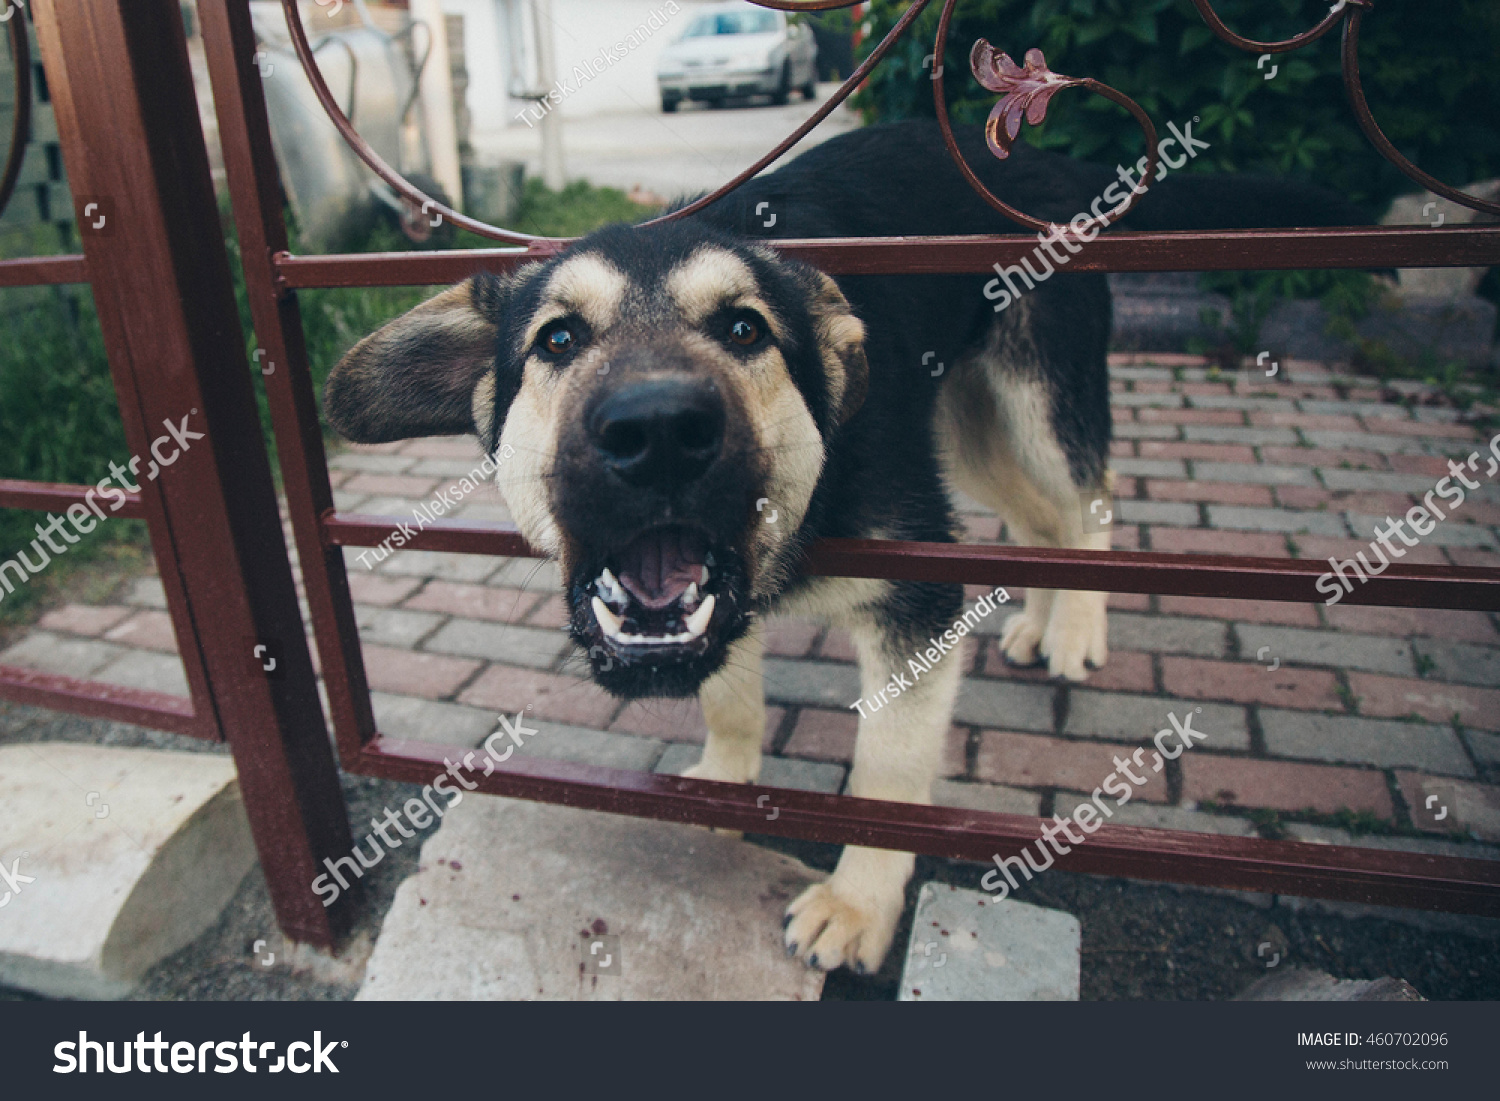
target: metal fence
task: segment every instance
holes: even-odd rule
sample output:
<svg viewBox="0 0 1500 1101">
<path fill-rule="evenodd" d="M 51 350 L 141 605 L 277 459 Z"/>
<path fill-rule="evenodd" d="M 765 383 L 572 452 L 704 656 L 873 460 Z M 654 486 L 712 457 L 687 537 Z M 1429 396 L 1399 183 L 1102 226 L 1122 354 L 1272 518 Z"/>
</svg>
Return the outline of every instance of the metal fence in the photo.
<svg viewBox="0 0 1500 1101">
<path fill-rule="evenodd" d="M 190 706 L 173 697 L 0 667 L 0 696 L 230 742 L 282 930 L 298 941 L 331 945 L 348 919 L 349 895 L 326 911 L 310 888 L 323 858 L 348 854 L 349 830 L 298 610 L 254 400 L 217 219 L 179 14 L 174 0 L 35 0 L 35 19 L 85 246 L 81 255 L 0 262 L 0 286 L 88 282 L 94 291 L 130 447 L 142 454 L 161 420 L 203 410 L 209 445 L 129 499 L 121 514 L 146 518 L 191 688 Z M 284 485 L 330 707 L 339 762 L 347 771 L 424 784 L 469 747 L 394 740 L 376 730 L 342 549 L 377 546 L 395 531 L 395 519 L 336 513 L 295 292 L 302 288 L 435 285 L 550 258 L 569 244 L 484 225 L 432 201 L 380 161 L 343 116 L 318 71 L 294 0 L 282 0 L 295 49 L 328 114 L 353 149 L 405 199 L 508 247 L 413 254 L 300 256 L 290 254 L 247 0 L 199 0 L 201 23 L 257 343 L 277 369 L 265 377 Z M 570 762 L 519 758 L 472 782 L 488 793 L 682 822 L 979 860 L 1017 853 L 1037 835 L 1034 818 L 618 771 Z M 1106 825 L 1058 864 L 1073 871 L 1454 911 L 1500 914 L 1500 870 L 1487 861 Z M 804 567 L 810 574 L 1313 602 L 1322 563 L 1276 559 L 826 539 L 811 549 Z M 1103 234 L 1074 258 L 1069 270 L 1138 271 L 1486 266 L 1500 262 L 1500 225 Z M 782 240 L 766 243 L 834 274 L 983 272 L 1031 253 L 1035 237 L 1022 235 Z M 1255 54 L 1291 51 L 1339 27 L 1350 106 L 1373 145 L 1416 182 L 1463 205 L 1497 214 L 1500 208 L 1447 187 L 1405 161 L 1382 135 L 1359 90 L 1358 37 L 1370 0 L 1340 0 L 1314 29 L 1281 43 L 1250 42 L 1228 31 L 1205 0 L 1193 0 L 1218 37 Z M 1393 565 L 1345 598 L 1347 603 L 1500 611 L 1500 570 Z M 1095 81 L 994 69 L 979 49 L 971 60 L 1000 99 L 991 138 L 1043 83 L 1064 82 L 1116 101 L 1143 127 L 1153 175 L 1158 147 L 1149 117 L 1125 95 Z M 776 161 L 854 91 L 934 0 L 917 0 L 830 100 L 760 161 L 710 195 L 666 217 L 686 217 Z M 516 530 L 439 521 L 406 541 L 411 549 L 536 557 Z M 90 487 L 0 482 L 0 506 L 51 510 L 82 503 Z M 932 81 L 939 121 L 958 167 L 991 205 L 1028 229 L 1050 228 L 985 191 L 953 144 L 940 81 Z M 786 11 L 848 8 L 856 0 L 753 0 Z M 939 71 L 955 0 L 944 0 L 933 55 Z M 97 230 L 81 216 L 88 202 L 106 217 Z M 781 813 L 767 823 L 761 797 L 770 792 Z M 274 674 L 260 660 L 269 645 L 278 656 Z"/>
</svg>

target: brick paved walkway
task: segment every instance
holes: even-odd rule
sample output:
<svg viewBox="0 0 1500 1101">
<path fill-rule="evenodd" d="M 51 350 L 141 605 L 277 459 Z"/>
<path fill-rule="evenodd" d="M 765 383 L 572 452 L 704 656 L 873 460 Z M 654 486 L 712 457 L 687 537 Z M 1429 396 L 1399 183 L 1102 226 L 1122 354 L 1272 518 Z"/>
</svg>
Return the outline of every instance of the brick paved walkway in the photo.
<svg viewBox="0 0 1500 1101">
<path fill-rule="evenodd" d="M 1194 723 L 1209 739 L 1167 767 L 1116 818 L 1134 824 L 1345 843 L 1364 845 L 1500 856 L 1500 801 L 1500 620 L 1488 614 L 1117 594 L 1111 601 L 1110 662 L 1081 687 L 1050 683 L 1042 671 L 1006 668 L 994 642 L 1004 616 L 985 618 L 957 710 L 937 794 L 941 803 L 1033 814 L 1066 813 L 1114 769 L 1114 756 L 1167 725 L 1167 712 L 1203 707 Z M 1114 547 L 1310 558 L 1347 557 L 1370 541 L 1372 524 L 1403 513 L 1447 471 L 1446 458 L 1485 448 L 1480 435 L 1420 385 L 1401 385 L 1396 392 L 1310 364 L 1286 363 L 1273 381 L 1254 371 L 1213 380 L 1194 356 L 1115 356 L 1113 371 L 1118 487 Z M 561 631 L 564 615 L 555 568 L 528 560 L 398 551 L 370 570 L 349 553 L 350 576 L 380 728 L 393 735 L 473 745 L 495 727 L 495 714 L 531 705 L 543 728 L 525 751 L 627 768 L 677 771 L 694 762 L 704 728 L 696 702 L 619 703 L 580 678 L 581 665 Z M 813 624 L 782 621 L 768 630 L 766 784 L 837 792 L 844 783 L 855 732 L 856 671 L 848 638 Z M 55 609 L 0 660 L 156 690 L 187 691 L 157 579 L 135 581 L 115 604 Z M 475 446 L 466 438 L 345 449 L 331 460 L 340 510 L 400 516 L 475 466 Z M 1487 485 L 1406 555 L 1406 562 L 1489 566 L 1499 563 L 1500 485 Z M 497 496 L 485 488 L 452 515 L 469 520 L 507 520 Z M 1000 522 L 977 506 L 964 509 L 972 538 L 999 539 Z"/>
</svg>

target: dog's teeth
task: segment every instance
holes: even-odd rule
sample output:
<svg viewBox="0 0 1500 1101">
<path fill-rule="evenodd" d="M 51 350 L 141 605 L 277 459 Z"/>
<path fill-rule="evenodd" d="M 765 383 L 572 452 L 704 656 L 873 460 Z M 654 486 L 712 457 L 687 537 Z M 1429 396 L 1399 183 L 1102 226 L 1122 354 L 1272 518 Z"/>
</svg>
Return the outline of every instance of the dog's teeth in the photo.
<svg viewBox="0 0 1500 1101">
<path fill-rule="evenodd" d="M 596 580 L 596 591 L 610 603 L 622 609 L 628 605 L 628 597 L 622 585 L 609 569 L 605 568 Z"/>
<path fill-rule="evenodd" d="M 617 638 L 621 635 L 622 619 L 607 607 L 599 597 L 595 595 L 591 602 L 592 609 L 601 628 L 606 635 Z"/>
<path fill-rule="evenodd" d="M 693 639 L 703 635 L 710 621 L 716 604 L 716 598 L 714 594 L 708 594 L 701 605 L 685 622 L 685 633 Z"/>
<path fill-rule="evenodd" d="M 697 605 L 700 599 L 698 587 L 697 583 L 690 583 L 683 595 L 681 599 L 682 605 L 686 608 L 690 608 Z"/>
<path fill-rule="evenodd" d="M 709 568 L 706 565 L 701 567 L 701 572 L 698 584 L 706 585 L 710 576 Z"/>
</svg>

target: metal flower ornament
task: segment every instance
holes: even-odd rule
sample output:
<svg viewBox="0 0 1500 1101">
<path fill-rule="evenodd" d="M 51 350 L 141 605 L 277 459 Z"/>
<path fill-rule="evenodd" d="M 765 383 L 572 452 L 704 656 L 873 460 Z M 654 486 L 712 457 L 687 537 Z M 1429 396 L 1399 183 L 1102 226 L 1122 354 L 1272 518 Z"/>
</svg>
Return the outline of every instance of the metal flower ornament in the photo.
<svg viewBox="0 0 1500 1101">
<path fill-rule="evenodd" d="M 978 82 L 985 88 L 1001 96 L 986 120 L 985 130 L 988 147 L 997 158 L 1007 158 L 1019 133 L 1022 119 L 1034 126 L 1043 122 L 1051 96 L 1063 88 L 1086 85 L 1085 81 L 1055 73 L 1048 69 L 1043 52 L 1035 47 L 1024 54 L 1025 66 L 1018 66 L 1006 53 L 995 50 L 987 40 L 980 38 L 971 51 L 971 68 Z"/>
</svg>

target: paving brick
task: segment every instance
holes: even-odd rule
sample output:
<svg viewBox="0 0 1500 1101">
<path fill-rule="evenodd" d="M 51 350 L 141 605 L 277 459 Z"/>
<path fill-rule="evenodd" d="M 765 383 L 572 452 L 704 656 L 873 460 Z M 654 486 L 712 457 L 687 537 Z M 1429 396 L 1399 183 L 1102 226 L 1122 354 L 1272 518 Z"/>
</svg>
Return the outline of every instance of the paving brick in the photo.
<svg viewBox="0 0 1500 1101">
<path fill-rule="evenodd" d="M 1262 458 L 1265 463 L 1301 466 L 1328 467 L 1342 469 L 1355 469 L 1386 470 L 1388 457 L 1379 452 L 1344 448 L 1328 449 L 1309 447 L 1268 447 L 1260 449 Z"/>
<path fill-rule="evenodd" d="M 1433 524 L 1431 532 L 1417 537 L 1424 543 L 1442 546 L 1482 547 L 1494 550 L 1500 546 L 1496 541 L 1494 534 L 1487 528 L 1477 525 L 1429 520 L 1424 522 Z M 1386 529 L 1390 516 L 1350 515 L 1348 519 L 1351 527 L 1358 533 L 1374 532 L 1376 528 Z M 1402 523 L 1406 530 L 1415 535 L 1415 528 L 1408 523 Z"/>
<path fill-rule="evenodd" d="M 649 698 L 631 701 L 609 725 L 608 730 L 652 737 L 671 742 L 689 742 L 702 745 L 705 740 L 707 725 L 697 698 L 676 699 Z M 785 714 L 785 709 L 769 705 L 766 709 L 766 723 L 761 745 L 762 752 L 771 753 L 775 737 Z"/>
<path fill-rule="evenodd" d="M 1413 823 L 1422 829 L 1445 833 L 1461 830 L 1481 840 L 1500 841 L 1500 786 L 1467 783 L 1408 772 L 1397 772 L 1397 778 L 1411 814 Z M 1428 798 L 1436 797 L 1431 807 L 1427 806 Z"/>
<path fill-rule="evenodd" d="M 1158 424 L 1208 426 L 1244 426 L 1244 415 L 1238 411 L 1222 410 L 1184 409 L 1158 409 L 1146 408 L 1138 411 L 1138 419 L 1145 424 Z"/>
<path fill-rule="evenodd" d="M 1233 392 L 1228 381 L 1207 381 L 1183 375 L 1188 381 L 1179 384 L 1178 388 L 1182 393 L 1199 397 L 1228 396 Z"/>
<path fill-rule="evenodd" d="M 344 452 L 332 456 L 328 462 L 331 468 L 347 471 L 384 475 L 400 474 L 412 466 L 417 460 L 411 457 L 397 454 L 370 454 L 354 452 Z"/>
<path fill-rule="evenodd" d="M 345 443 L 340 446 L 344 452 L 367 454 L 396 454 L 406 452 L 410 445 L 407 441 L 392 441 L 387 443 L 375 444 L 367 444 Z"/>
<path fill-rule="evenodd" d="M 360 568 L 347 573 L 352 599 L 357 604 L 387 606 L 399 603 L 422 585 L 422 579 L 418 577 L 389 576 L 375 573 Z"/>
<path fill-rule="evenodd" d="M 401 475 L 361 473 L 344 484 L 343 491 L 347 493 L 384 496 L 408 499 L 421 499 L 436 485 L 434 479 Z"/>
<path fill-rule="evenodd" d="M 1415 642 L 1415 648 L 1431 665 L 1430 677 L 1455 683 L 1494 687 L 1500 687 L 1500 651 L 1492 648 L 1459 643 L 1444 643 L 1423 640 Z"/>
<path fill-rule="evenodd" d="M 783 753 L 788 756 L 851 763 L 853 759 L 859 720 L 855 713 L 807 708 L 801 711 Z M 939 776 L 962 776 L 966 771 L 967 730 L 952 725 L 945 740 L 944 754 Z"/>
<path fill-rule="evenodd" d="M 1177 616 L 1207 617 L 1251 623 L 1282 624 L 1292 626 L 1315 627 L 1320 625 L 1316 609 L 1309 605 L 1280 602 L 1219 598 L 1163 595 L 1159 598 L 1162 614 Z"/>
<path fill-rule="evenodd" d="M 1415 672 L 1414 657 L 1411 645 L 1403 639 L 1361 635 L 1350 632 L 1300 629 L 1270 626 L 1241 625 L 1237 630 L 1241 653 L 1247 660 L 1267 647 L 1266 663 L 1278 657 L 1281 662 L 1365 670 L 1383 673 L 1409 676 Z"/>
<path fill-rule="evenodd" d="M 1173 372 L 1165 367 L 1135 365 L 1140 353 L 1109 353 L 1108 359 L 1110 376 L 1117 379 L 1130 380 L 1142 380 L 1171 382 L 1174 378 Z"/>
<path fill-rule="evenodd" d="M 42 630 L 34 630 L 0 654 L 0 664 L 16 665 L 62 675 L 86 679 L 127 652 L 123 647 L 102 641 L 73 638 Z"/>
<path fill-rule="evenodd" d="M 1101 692 L 1075 688 L 1070 691 L 1069 710 L 1063 733 L 1070 736 L 1136 743 L 1151 738 L 1160 730 L 1170 728 L 1169 713 L 1174 713 L 1184 720 L 1187 712 L 1201 706 L 1201 712 L 1192 718 L 1193 730 L 1208 733 L 1208 741 L 1196 744 L 1221 749 L 1249 750 L 1250 738 L 1243 708 L 1211 703 L 1193 705 L 1177 699 Z"/>
<path fill-rule="evenodd" d="M 998 517 L 966 516 L 963 520 L 966 541 L 993 543 L 999 542 L 1002 524 Z"/>
<path fill-rule="evenodd" d="M 136 650 L 128 652 L 96 672 L 92 678 L 105 683 L 187 697 L 190 692 L 181 661 L 176 655 Z"/>
<path fill-rule="evenodd" d="M 1249 531 L 1320 534 L 1335 537 L 1345 535 L 1347 531 L 1343 520 L 1340 516 L 1323 512 L 1292 511 L 1217 505 L 1209 505 L 1208 510 L 1210 523 L 1213 527 Z"/>
<path fill-rule="evenodd" d="M 1450 727 L 1390 720 L 1263 708 L 1259 713 L 1267 750 L 1273 756 L 1375 765 L 1381 767 L 1412 767 L 1446 775 L 1473 776 L 1473 768 L 1455 733 Z"/>
<path fill-rule="evenodd" d="M 1186 479 L 1187 469 L 1183 461 L 1170 459 L 1122 459 L 1113 460 L 1111 465 L 1117 474 L 1142 477 L 1169 478 Z"/>
<path fill-rule="evenodd" d="M 1404 494 L 1422 494 L 1434 488 L 1434 480 L 1426 474 L 1410 474 L 1395 472 L 1353 470 L 1330 468 L 1323 468 L 1318 471 L 1327 488 L 1338 490 L 1376 490 Z"/>
<path fill-rule="evenodd" d="M 1363 433 L 1310 429 L 1304 431 L 1304 436 L 1312 446 L 1331 450 L 1352 449 L 1385 453 L 1402 452 L 1420 452 L 1424 450 L 1422 438 L 1389 434 Z"/>
<path fill-rule="evenodd" d="M 446 484 L 454 479 L 461 479 L 474 471 L 478 463 L 472 460 L 426 458 L 416 461 L 406 473 L 412 476 L 423 476 L 435 479 L 440 479 Z"/>
<path fill-rule="evenodd" d="M 1395 816 L 1384 774 L 1378 771 L 1319 766 L 1297 763 L 1203 754 L 1185 754 L 1182 760 L 1183 800 L 1291 812 L 1309 810 L 1330 815 L 1344 809 L 1370 812 L 1385 820 Z"/>
<path fill-rule="evenodd" d="M 1200 523 L 1199 511 L 1196 505 L 1163 501 L 1117 500 L 1114 509 L 1121 519 L 1130 523 L 1157 525 L 1174 525 L 1184 527 L 1196 527 Z"/>
<path fill-rule="evenodd" d="M 531 558 L 497 559 L 501 563 L 500 567 L 489 579 L 489 584 L 521 589 L 534 592 L 557 592 L 563 589 L 558 565 L 555 561 Z"/>
<path fill-rule="evenodd" d="M 546 598 L 539 593 L 474 584 L 468 584 L 434 579 L 429 582 L 418 594 L 407 601 L 405 608 L 500 622 L 515 623 L 524 620 L 531 610 Z"/>
<path fill-rule="evenodd" d="M 459 655 L 535 668 L 549 668 L 561 657 L 575 648 L 564 632 L 456 618 L 451 620 L 426 640 L 423 647 L 430 652 Z"/>
<path fill-rule="evenodd" d="M 1208 482 L 1222 482 L 1238 484 L 1271 485 L 1317 485 L 1316 478 L 1312 471 L 1303 467 L 1261 464 L 1222 463 L 1201 461 L 1194 463 L 1194 475 L 1197 480 Z"/>
<path fill-rule="evenodd" d="M 103 634 L 106 640 L 128 646 L 174 654 L 178 652 L 175 634 L 170 615 L 164 611 L 149 609 L 140 611 Z"/>
<path fill-rule="evenodd" d="M 1101 797 L 1101 801 L 1113 813 L 1109 821 L 1117 825 L 1231 836 L 1251 837 L 1259 835 L 1254 824 L 1245 818 L 1231 815 L 1212 814 L 1181 807 L 1159 805 L 1132 801 L 1122 806 L 1116 804 L 1112 798 Z M 1059 793 L 1055 800 L 1055 812 L 1065 817 L 1071 817 L 1084 802 L 1093 802 L 1070 793 Z"/>
<path fill-rule="evenodd" d="M 1149 611 L 1151 606 L 1151 595 L 1143 593 L 1110 593 L 1107 606 L 1111 612 L 1120 610 L 1144 612 Z M 1117 541 L 1113 549 L 1138 549 L 1138 542 L 1133 542 L 1123 547 Z"/>
<path fill-rule="evenodd" d="M 1487 548 L 1466 548 L 1449 546 L 1443 548 L 1444 553 L 1453 565 L 1469 568 L 1479 568 L 1488 569 L 1500 566 L 1500 560 L 1494 551 Z"/>
<path fill-rule="evenodd" d="M 1455 611 L 1439 608 L 1383 608 L 1361 607 L 1355 604 L 1338 604 L 1325 610 L 1329 625 L 1344 631 L 1356 631 L 1374 635 L 1418 635 L 1429 638 L 1450 639 L 1457 642 L 1475 642 L 1500 644 L 1500 635 L 1485 612 Z"/>
<path fill-rule="evenodd" d="M 1136 454 L 1135 447 L 1136 445 L 1130 441 L 1125 439 L 1112 439 L 1110 445 L 1110 455 L 1112 458 L 1121 457 L 1132 457 Z"/>
<path fill-rule="evenodd" d="M 1273 670 L 1257 662 L 1212 661 L 1168 656 L 1162 658 L 1163 686 L 1166 693 L 1189 699 L 1212 699 L 1314 710 L 1343 710 L 1334 675 L 1325 671 L 1282 667 Z"/>
<path fill-rule="evenodd" d="M 1222 623 L 1176 619 L 1166 616 L 1151 616 L 1120 612 L 1109 617 L 1110 643 L 1112 649 L 1116 647 L 1164 653 L 1177 653 L 1203 657 L 1219 657 L 1225 655 L 1227 639 L 1225 627 Z"/>
<path fill-rule="evenodd" d="M 59 608 L 51 610 L 41 617 L 39 624 L 42 628 L 81 636 L 96 637 L 134 613 L 132 608 L 115 605 L 92 606 L 71 603 Z"/>
<path fill-rule="evenodd" d="M 538 719 L 599 729 L 607 728 L 621 702 L 606 693 L 591 681 L 579 676 L 562 675 L 492 664 L 458 696 L 459 703 L 511 713 L 530 707 L 532 715 Z"/>
<path fill-rule="evenodd" d="M 1090 793 L 1116 770 L 1115 758 L 1130 759 L 1131 753 L 1121 746 L 1034 736 L 998 730 L 982 730 L 976 774 L 980 780 L 1034 788 L 1059 788 Z M 1154 749 L 1141 755 L 1145 767 L 1130 769 L 1147 779 L 1143 786 L 1130 785 L 1135 798 L 1156 802 L 1169 801 L 1166 771 L 1153 771 Z"/>
<path fill-rule="evenodd" d="M 1251 412 L 1250 417 L 1251 426 L 1268 427 L 1304 428 L 1346 431 L 1361 431 L 1361 425 L 1353 416 L 1341 415 L 1321 415 L 1304 412 L 1278 411 Z"/>
<path fill-rule="evenodd" d="M 858 672 L 853 666 L 817 661 L 766 658 L 764 662 L 764 681 L 766 697 L 784 703 L 844 710 L 861 698 Z"/>
<path fill-rule="evenodd" d="M 651 771 L 663 755 L 664 745 L 660 741 L 552 722 L 538 721 L 532 724 L 538 731 L 536 735 L 524 739 L 515 756 L 580 762 L 598 767 L 640 772 Z"/>
<path fill-rule="evenodd" d="M 1169 408 L 1177 408 L 1183 406 L 1183 396 L 1167 391 L 1138 392 L 1125 393 L 1115 393 L 1111 395 L 1111 405 L 1117 407 L 1130 407 L 1147 406 Z"/>
<path fill-rule="evenodd" d="M 397 550 L 380 566 L 380 571 L 388 575 L 427 577 L 456 581 L 471 582 L 482 581 L 497 571 L 502 560 L 487 556 L 416 550 Z"/>
<path fill-rule="evenodd" d="M 125 603 L 137 606 L 163 609 L 167 606 L 163 587 L 159 577 L 149 576 L 138 578 L 132 582 Z"/>
<path fill-rule="evenodd" d="M 442 622 L 444 617 L 438 614 L 400 609 L 356 606 L 356 621 L 362 641 L 402 648 L 414 648 L 421 639 L 430 633 Z"/>
<path fill-rule="evenodd" d="M 1130 651 L 1112 651 L 1104 667 L 1089 672 L 1088 683 L 1090 687 L 1101 690 L 1115 690 L 1150 693 L 1156 689 L 1151 654 Z M 994 657 L 997 661 L 1001 660 L 996 644 Z"/>
<path fill-rule="evenodd" d="M 430 699 L 439 699 L 449 696 L 479 668 L 479 662 L 366 644 L 362 649 L 367 675 L 372 689 L 402 695 L 419 696 Z"/>
<path fill-rule="evenodd" d="M 1276 498 L 1282 507 L 1301 509 L 1321 509 L 1330 512 L 1390 512 L 1404 515 L 1413 502 L 1410 495 L 1369 491 L 1333 491 L 1315 487 L 1286 486 L 1276 488 Z"/>
<path fill-rule="evenodd" d="M 1500 734 L 1471 730 L 1465 732 L 1465 737 L 1476 759 L 1489 768 L 1500 768 Z"/>
<path fill-rule="evenodd" d="M 1449 722 L 1456 716 L 1464 726 L 1488 730 L 1500 730 L 1500 690 L 1449 684 L 1413 678 L 1383 676 L 1356 672 L 1349 675 L 1351 690 L 1358 700 L 1360 714 L 1398 718 L 1414 715 L 1437 722 Z"/>
<path fill-rule="evenodd" d="M 1051 684 L 1028 684 L 1013 680 L 1000 680 L 970 677 L 962 682 L 953 717 L 956 722 L 995 726 L 1002 725 L 1010 729 L 1050 732 L 1054 729 L 1054 700 L 1057 691 Z"/>
<path fill-rule="evenodd" d="M 335 488 L 332 495 L 335 507 L 339 513 L 360 513 L 364 504 L 369 499 L 366 495 L 347 492 L 340 488 Z M 350 553 L 361 548 L 346 548 L 346 560 L 352 560 Z"/>
<path fill-rule="evenodd" d="M 473 708 L 450 703 L 437 702 L 416 697 L 374 692 L 371 696 L 378 731 L 386 737 L 471 747 L 480 745 L 497 724 L 497 715 L 493 710 Z"/>
<path fill-rule="evenodd" d="M 857 660 L 857 654 L 848 633 L 838 628 L 830 628 L 818 648 L 818 657 L 827 660 L 845 662 L 853 662 Z"/>
<path fill-rule="evenodd" d="M 1264 533 L 1249 533 L 1205 529 L 1171 528 L 1153 528 L 1150 534 L 1151 550 L 1160 552 L 1290 558 L 1283 536 Z"/>
<path fill-rule="evenodd" d="M 1305 412 L 1317 414 L 1373 417 L 1385 421 L 1409 418 L 1409 413 L 1404 406 L 1379 402 L 1363 402 L 1351 400 L 1304 400 L 1299 404 Z"/>
<path fill-rule="evenodd" d="M 1389 456 L 1389 462 L 1392 469 L 1403 474 L 1422 475 L 1427 479 L 1429 488 L 1442 478 L 1451 475 L 1447 460 L 1436 456 L 1415 454 L 1397 454 Z"/>
<path fill-rule="evenodd" d="M 1471 425 L 1426 423 L 1416 421 L 1372 419 L 1366 423 L 1374 431 L 1420 437 L 1438 438 L 1463 441 L 1476 439 L 1478 434 Z"/>
<path fill-rule="evenodd" d="M 1261 485 L 1242 485 L 1223 482 L 1152 480 L 1147 481 L 1147 495 L 1154 500 L 1165 501 L 1197 501 L 1248 506 L 1271 506 L 1273 502 L 1271 488 Z"/>
<path fill-rule="evenodd" d="M 766 652 L 780 657 L 797 658 L 808 656 L 822 629 L 819 624 L 802 620 L 784 619 L 773 619 L 765 624 L 765 642 Z"/>
<path fill-rule="evenodd" d="M 1145 441 L 1140 444 L 1141 457 L 1151 459 L 1175 459 L 1213 461 L 1236 463 L 1256 463 L 1253 448 L 1245 445 L 1204 443 L 1177 441 Z"/>
<path fill-rule="evenodd" d="M 1184 435 L 1187 440 L 1223 443 L 1240 443 L 1253 445 L 1288 446 L 1298 442 L 1297 433 L 1292 429 L 1243 426 L 1186 424 L 1184 428 Z"/>
<path fill-rule="evenodd" d="M 1121 423 L 1116 421 L 1113 426 L 1113 434 L 1117 440 L 1170 440 L 1179 438 L 1179 431 L 1174 425 L 1165 424 Z"/>
<path fill-rule="evenodd" d="M 934 782 L 932 789 L 932 804 L 991 813 L 1014 814 L 1035 817 L 1040 815 L 1041 796 L 1037 793 L 1025 791 L 1001 785 L 964 782 L 940 779 Z"/>
</svg>

